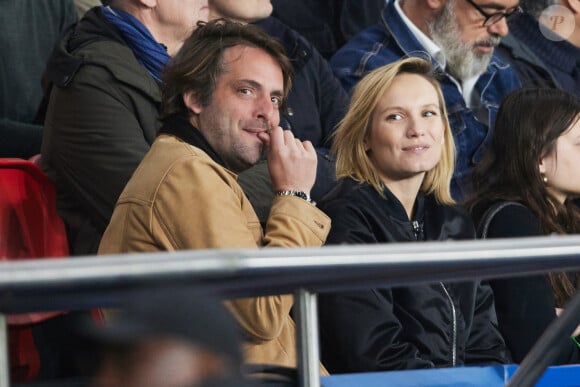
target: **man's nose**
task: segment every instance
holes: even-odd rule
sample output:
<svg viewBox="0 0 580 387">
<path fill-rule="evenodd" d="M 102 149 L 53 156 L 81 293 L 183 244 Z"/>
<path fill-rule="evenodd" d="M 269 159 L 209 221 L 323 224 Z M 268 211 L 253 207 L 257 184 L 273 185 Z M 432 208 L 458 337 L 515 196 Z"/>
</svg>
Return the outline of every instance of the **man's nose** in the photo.
<svg viewBox="0 0 580 387">
<path fill-rule="evenodd" d="M 487 27 L 488 32 L 493 35 L 497 35 L 503 37 L 507 36 L 509 32 L 509 27 L 507 21 L 508 20 L 504 17 L 497 22 Z"/>
<path fill-rule="evenodd" d="M 266 96 L 257 100 L 256 112 L 257 117 L 271 123 L 275 126 L 278 126 L 279 122 L 279 115 L 278 110 L 275 106 L 270 96 Z"/>
</svg>

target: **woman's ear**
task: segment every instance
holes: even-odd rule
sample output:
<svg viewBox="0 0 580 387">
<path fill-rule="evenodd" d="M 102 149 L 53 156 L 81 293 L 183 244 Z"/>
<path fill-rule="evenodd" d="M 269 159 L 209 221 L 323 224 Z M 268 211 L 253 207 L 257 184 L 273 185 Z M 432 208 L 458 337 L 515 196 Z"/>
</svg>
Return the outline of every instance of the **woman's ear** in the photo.
<svg viewBox="0 0 580 387">
<path fill-rule="evenodd" d="M 363 147 L 365 151 L 366 152 L 370 151 L 370 146 L 368 142 L 368 137 L 365 137 L 363 141 Z"/>
<path fill-rule="evenodd" d="M 539 171 L 542 175 L 546 173 L 546 165 L 545 167 L 544 159 L 542 158 L 539 163 Z"/>
<path fill-rule="evenodd" d="M 198 99 L 196 95 L 193 91 L 188 91 L 183 94 L 183 100 L 184 104 L 188 109 L 188 110 L 194 114 L 200 114 L 203 109 L 203 107 L 198 101 Z"/>
</svg>

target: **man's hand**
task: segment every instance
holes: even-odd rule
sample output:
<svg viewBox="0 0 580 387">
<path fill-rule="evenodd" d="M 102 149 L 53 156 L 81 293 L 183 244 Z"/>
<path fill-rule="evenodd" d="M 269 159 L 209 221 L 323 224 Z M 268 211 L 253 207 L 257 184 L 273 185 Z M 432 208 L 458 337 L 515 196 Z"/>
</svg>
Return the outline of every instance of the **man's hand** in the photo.
<svg viewBox="0 0 580 387">
<path fill-rule="evenodd" d="M 272 181 L 272 187 L 274 191 L 291 190 L 295 190 L 302 191 L 309 195 L 315 181 L 316 176 L 317 158 L 315 150 L 311 142 L 307 141 L 302 142 L 294 137 L 291 131 L 285 130 L 278 126 L 271 129 L 270 133 L 260 133 L 259 138 L 263 141 L 267 148 L 267 154 L 268 166 Z"/>
</svg>

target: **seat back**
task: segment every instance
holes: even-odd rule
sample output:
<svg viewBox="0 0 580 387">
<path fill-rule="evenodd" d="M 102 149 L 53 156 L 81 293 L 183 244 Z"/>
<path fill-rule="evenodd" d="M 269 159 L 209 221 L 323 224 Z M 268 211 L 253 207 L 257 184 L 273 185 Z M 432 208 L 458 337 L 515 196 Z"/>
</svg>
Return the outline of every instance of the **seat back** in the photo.
<svg viewBox="0 0 580 387">
<path fill-rule="evenodd" d="M 0 261 L 39 258 L 61 258 L 69 255 L 65 228 L 62 220 L 56 211 L 55 191 L 51 182 L 38 165 L 31 161 L 22 159 L 0 158 Z M 34 327 L 47 320 L 66 313 L 62 311 L 30 313 L 6 316 L 9 327 L 9 346 L 12 381 L 34 381 L 41 369 L 41 359 L 33 332 Z"/>
<path fill-rule="evenodd" d="M 33 162 L 21 159 L 5 159 L 0 159 L 0 260 L 8 260 L 32 258 L 64 257 L 69 255 L 65 228 L 62 220 L 56 211 L 55 191 L 51 182 L 41 169 Z"/>
</svg>

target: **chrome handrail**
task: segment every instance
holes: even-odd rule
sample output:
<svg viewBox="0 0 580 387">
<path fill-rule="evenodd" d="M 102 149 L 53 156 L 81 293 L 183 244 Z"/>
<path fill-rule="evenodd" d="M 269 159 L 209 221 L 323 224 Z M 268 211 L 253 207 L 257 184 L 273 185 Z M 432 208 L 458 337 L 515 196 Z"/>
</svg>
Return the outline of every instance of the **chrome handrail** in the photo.
<svg viewBox="0 0 580 387">
<path fill-rule="evenodd" d="M 580 236 L 552 236 L 542 237 L 492 240 L 381 244 L 373 245 L 326 246 L 321 248 L 284 248 L 188 251 L 132 254 L 21 261 L 0 262 L 0 313 L 21 313 L 29 311 L 68 309 L 88 309 L 94 307 L 114 305 L 137 290 L 153 286 L 192 284 L 219 294 L 224 298 L 289 293 L 305 289 L 310 293 L 375 286 L 399 286 L 422 282 L 453 281 L 475 278 L 483 279 L 533 274 L 557 270 L 571 270 L 580 268 Z M 301 351 L 299 364 L 318 364 L 318 358 L 312 359 L 313 351 L 306 341 L 302 341 L 303 347 L 311 349 Z M 314 308 L 305 306 L 301 317 L 307 319 Z M 7 374 L 8 364 L 0 364 L 0 375 Z M 298 326 L 312 327 L 312 321 L 299 321 Z M 316 387 L 318 381 L 311 381 L 310 387 Z M 309 332 L 302 332 L 308 341 Z M 0 349 L 4 343 L 0 334 Z"/>
</svg>

